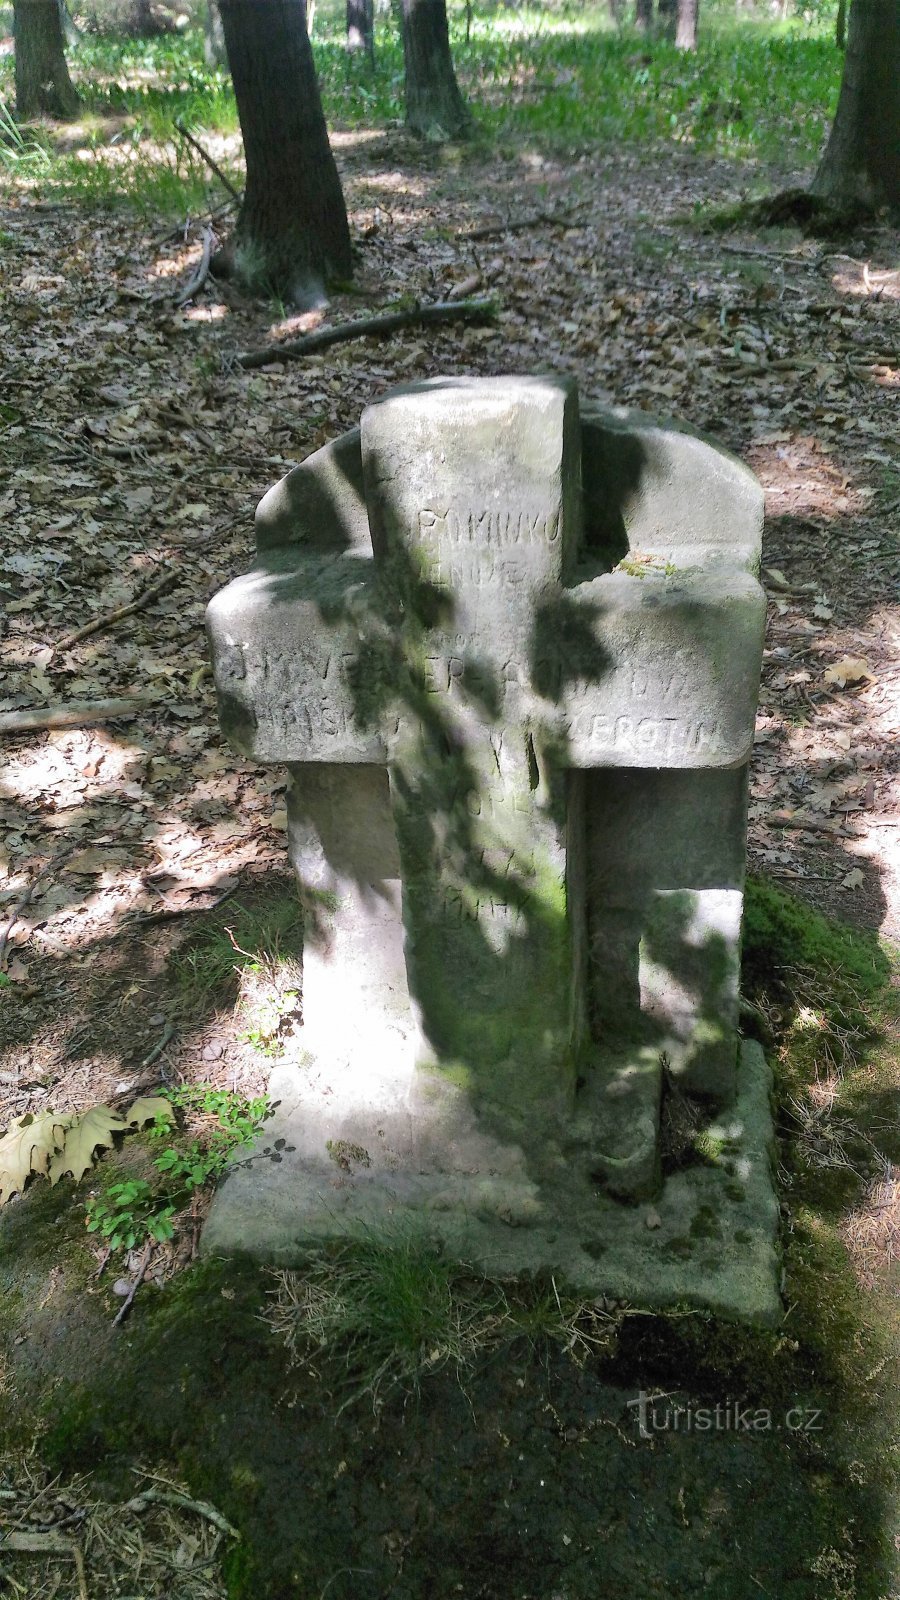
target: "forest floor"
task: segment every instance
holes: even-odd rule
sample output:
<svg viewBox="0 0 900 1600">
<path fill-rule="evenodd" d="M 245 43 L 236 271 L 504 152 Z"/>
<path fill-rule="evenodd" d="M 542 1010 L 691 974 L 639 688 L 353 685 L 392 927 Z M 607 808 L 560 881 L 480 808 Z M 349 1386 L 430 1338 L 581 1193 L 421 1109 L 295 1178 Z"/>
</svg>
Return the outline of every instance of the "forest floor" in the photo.
<svg viewBox="0 0 900 1600">
<path fill-rule="evenodd" d="M 582 394 L 682 418 L 729 446 L 755 469 L 767 493 L 763 577 L 771 604 L 751 796 L 750 866 L 834 918 L 900 942 L 900 463 L 896 450 L 900 355 L 900 235 L 881 226 L 841 242 L 710 226 L 714 211 L 739 200 L 760 172 L 683 150 L 594 152 L 564 160 L 538 151 L 423 150 L 398 132 L 335 137 L 359 260 L 355 290 L 334 299 L 325 320 L 364 315 L 405 295 L 442 300 L 468 280 L 501 303 L 495 326 L 410 332 L 247 373 L 235 354 L 317 326 L 323 313 L 293 318 L 213 282 L 182 310 L 174 302 L 200 259 L 199 227 L 165 241 L 128 215 L 0 195 L 0 452 L 4 461 L 0 712 L 142 695 L 147 704 L 130 721 L 4 736 L 0 761 L 0 916 L 6 929 L 0 1007 L 0 1118 L 84 1108 L 162 1082 L 210 1082 L 251 1095 L 264 1088 L 279 1029 L 254 1024 L 253 1002 L 185 1006 L 172 979 L 172 956 L 204 920 L 285 887 L 284 775 L 233 756 L 219 733 L 202 625 L 205 602 L 253 558 L 253 507 L 266 488 L 313 449 L 357 422 L 363 407 L 392 384 L 417 376 L 558 370 L 576 377 Z M 172 1247 L 159 1249 L 162 1313 L 143 1288 L 124 1331 L 107 1327 L 116 1303 L 107 1279 L 68 1279 L 45 1242 L 29 1252 L 27 1219 L 51 1203 L 34 1187 L 6 1210 L 0 1256 L 16 1310 L 5 1375 L 7 1398 L 93 1375 L 146 1412 L 146 1460 L 175 1462 L 194 1493 L 217 1499 L 270 1556 L 270 1576 L 244 1592 L 337 1599 L 354 1593 L 552 1599 L 715 1593 L 722 1600 L 836 1600 L 889 1595 L 873 1529 L 885 1530 L 874 1421 L 830 1417 L 814 1365 L 796 1402 L 823 1412 L 826 1433 L 637 1434 L 632 1401 L 640 1388 L 739 1398 L 687 1343 L 669 1366 L 636 1334 L 612 1377 L 558 1356 L 495 1359 L 465 1383 L 434 1377 L 410 1403 L 336 1415 L 321 1373 L 293 1371 L 259 1346 L 260 1276 L 242 1271 L 202 1281 L 206 1343 L 187 1318 Z M 188 1598 L 225 1592 L 192 1515 L 169 1508 L 156 1536 L 163 1554 L 140 1592 Z M 66 1183 L 52 1193 L 57 1241 L 93 1264 Z M 134 1594 L 135 1524 L 122 1514 L 123 1569 L 103 1594 Z M 18 1464 L 1 1492 L 25 1509 L 44 1481 Z M 117 1491 L 127 1447 L 105 1431 L 100 1478 Z M 50 1595 L 51 1577 L 22 1578 L 23 1554 L 8 1571 L 9 1594 Z M 100 1438 L 83 1419 L 79 1445 L 59 1462 L 94 1466 Z M 101 621 L 164 579 L 162 589 L 123 621 Z M 116 1539 L 97 1511 L 92 1546 L 95 1554 Z M 153 1375 L 178 1373 L 179 1387 L 159 1402 Z M 88 1594 L 75 1568 L 52 1593 Z M 886 1244 L 872 1292 L 897 1272 Z M 737 1364 L 734 1377 L 752 1397 L 759 1374 Z M 229 1593 L 240 1593 L 241 1562 L 231 1555 Z M 74 644 L 65 637 L 96 620 L 101 626 Z"/>
</svg>

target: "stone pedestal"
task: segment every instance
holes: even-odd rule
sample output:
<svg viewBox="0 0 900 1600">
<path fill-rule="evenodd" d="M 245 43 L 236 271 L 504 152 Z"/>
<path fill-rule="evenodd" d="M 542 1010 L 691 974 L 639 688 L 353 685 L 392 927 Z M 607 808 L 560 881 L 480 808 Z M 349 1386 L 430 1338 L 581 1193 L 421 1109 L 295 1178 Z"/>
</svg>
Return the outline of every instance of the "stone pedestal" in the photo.
<svg viewBox="0 0 900 1600">
<path fill-rule="evenodd" d="M 435 380 L 391 393 L 364 413 L 361 427 L 312 457 L 266 496 L 257 514 L 259 565 L 213 599 L 208 618 L 222 722 L 234 745 L 252 759 L 289 765 L 289 844 L 305 912 L 303 1060 L 276 1070 L 280 1132 L 295 1149 L 276 1169 L 257 1164 L 232 1175 L 215 1201 L 206 1244 L 291 1260 L 313 1239 L 356 1229 L 413 1227 L 500 1271 L 548 1265 L 590 1288 L 660 1303 L 675 1297 L 769 1320 L 777 1314 L 765 1067 L 758 1052 L 738 1049 L 737 1003 L 746 795 L 765 603 L 756 579 L 763 496 L 741 463 L 691 433 L 632 415 L 579 410 L 576 390 L 563 379 Z M 659 1128 L 664 1096 L 688 1097 L 700 1122 L 725 1121 L 720 1165 L 670 1170 Z M 691 1246 L 691 1206 L 716 1213 L 719 1248 Z M 653 1245 L 637 1204 L 651 1199 L 662 1221 Z"/>
</svg>

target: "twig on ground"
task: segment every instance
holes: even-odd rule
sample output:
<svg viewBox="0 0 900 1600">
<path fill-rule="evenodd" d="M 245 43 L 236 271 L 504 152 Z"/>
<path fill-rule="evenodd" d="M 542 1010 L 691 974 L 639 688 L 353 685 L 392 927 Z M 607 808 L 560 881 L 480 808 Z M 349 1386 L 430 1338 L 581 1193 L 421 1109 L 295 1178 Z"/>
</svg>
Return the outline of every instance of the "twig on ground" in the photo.
<svg viewBox="0 0 900 1600">
<path fill-rule="evenodd" d="M 494 320 L 497 314 L 497 305 L 493 300 L 424 303 L 417 303 L 406 309 L 365 318 L 319 330 L 302 338 L 240 355 L 237 360 L 242 368 L 256 368 L 284 360 L 300 358 L 338 343 L 366 336 L 382 337 L 408 327 L 458 321 L 482 323 Z"/>
<path fill-rule="evenodd" d="M 149 1262 L 152 1243 L 148 1240 L 143 1252 L 137 1273 L 132 1283 L 128 1294 L 124 1300 L 122 1305 L 113 1320 L 113 1326 L 119 1326 L 126 1318 L 134 1301 L 137 1291 L 145 1275 Z"/>
<path fill-rule="evenodd" d="M 203 288 L 209 275 L 214 235 L 211 227 L 206 227 L 203 232 L 203 243 L 201 260 L 197 271 L 175 302 L 175 308 L 179 309 L 196 296 Z"/>
<path fill-rule="evenodd" d="M 567 226 L 576 225 L 571 212 L 550 213 L 544 212 L 537 212 L 521 218 L 509 220 L 503 223 L 487 224 L 468 230 L 462 230 L 457 233 L 457 239 L 468 241 L 475 241 L 501 236 L 509 232 L 518 232 L 535 225 L 556 226 Z"/>
<path fill-rule="evenodd" d="M 188 130 L 180 119 L 176 119 L 174 123 L 175 128 L 200 155 L 228 192 L 239 205 L 243 197 L 212 157 Z"/>
<path fill-rule="evenodd" d="M 179 574 L 170 570 L 153 584 L 138 594 L 134 600 L 111 611 L 106 613 L 64 637 L 56 646 L 57 653 L 67 650 L 82 640 L 109 627 L 142 609 L 177 581 Z"/>
<path fill-rule="evenodd" d="M 240 1540 L 240 1534 L 215 1507 L 206 1502 L 195 1500 L 177 1491 L 162 1490 L 152 1486 L 141 1491 L 139 1495 L 126 1503 L 124 1509 L 133 1512 L 141 1512 L 150 1504 L 155 1503 L 193 1511 L 208 1521 L 221 1532 L 236 1540 Z"/>
<path fill-rule="evenodd" d="M 824 258 L 822 255 L 810 256 L 799 255 L 794 251 L 786 251 L 772 250 L 736 245 L 725 242 L 720 242 L 719 247 L 721 251 L 728 254 L 784 261 L 789 264 L 812 268 L 818 267 Z"/>
<path fill-rule="evenodd" d="M 55 868 L 59 866 L 78 848 L 72 844 L 56 854 L 39 871 L 13 907 L 10 915 L 0 928 L 0 972 L 4 969 L 8 942 L 17 921 L 33 898 L 39 884 Z"/>
<path fill-rule="evenodd" d="M 174 1035 L 175 1029 L 171 1022 L 167 1022 L 160 1038 L 145 1058 L 141 1061 L 137 1070 L 142 1071 L 155 1062 L 162 1053 Z"/>
<path fill-rule="evenodd" d="M 149 696 L 81 702 L 60 703 L 49 707 L 0 713 L 0 735 L 72 727 L 85 727 L 116 720 L 133 718 L 157 702 Z"/>
</svg>

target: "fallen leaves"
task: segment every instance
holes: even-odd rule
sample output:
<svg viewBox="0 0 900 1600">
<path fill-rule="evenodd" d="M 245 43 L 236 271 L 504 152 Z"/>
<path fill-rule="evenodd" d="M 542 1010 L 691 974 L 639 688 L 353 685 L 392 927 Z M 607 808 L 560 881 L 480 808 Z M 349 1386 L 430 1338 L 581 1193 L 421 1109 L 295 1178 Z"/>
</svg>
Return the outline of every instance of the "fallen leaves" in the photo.
<svg viewBox="0 0 900 1600">
<path fill-rule="evenodd" d="M 867 681 L 874 681 L 874 676 L 866 660 L 847 656 L 824 670 L 823 682 L 837 689 L 852 687 Z"/>
<path fill-rule="evenodd" d="M 26 1115 L 13 1121 L 0 1140 L 0 1207 L 16 1193 L 22 1193 L 32 1175 L 46 1176 L 52 1186 L 68 1173 L 77 1182 L 92 1168 L 98 1150 L 112 1147 L 117 1135 L 132 1132 L 159 1117 L 171 1120 L 173 1114 L 170 1102 L 162 1096 L 137 1099 L 122 1118 L 105 1105 L 93 1106 L 81 1115 L 61 1114 L 49 1111 Z"/>
</svg>

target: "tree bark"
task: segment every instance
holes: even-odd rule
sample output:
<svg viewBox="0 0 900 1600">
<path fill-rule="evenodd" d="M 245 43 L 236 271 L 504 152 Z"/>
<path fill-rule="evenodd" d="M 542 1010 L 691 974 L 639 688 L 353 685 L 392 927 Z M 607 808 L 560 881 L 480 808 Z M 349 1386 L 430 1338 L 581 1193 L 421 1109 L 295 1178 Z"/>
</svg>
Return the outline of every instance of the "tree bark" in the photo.
<svg viewBox="0 0 900 1600">
<path fill-rule="evenodd" d="M 303 0 L 219 0 L 227 50 L 243 137 L 247 174 L 245 196 L 228 256 L 232 276 L 249 288 L 277 294 L 288 303 L 304 307 L 322 303 L 327 285 L 352 277 L 352 256 L 346 209 L 337 168 L 330 148 L 305 20 Z"/>
<path fill-rule="evenodd" d="M 676 48 L 693 51 L 697 46 L 697 31 L 699 0 L 678 0 L 677 21 L 675 40 Z"/>
<path fill-rule="evenodd" d="M 370 63 L 374 64 L 374 0 L 347 0 L 346 10 L 347 48 L 351 54 L 365 53 Z"/>
<path fill-rule="evenodd" d="M 436 141 L 465 137 L 471 130 L 470 116 L 457 84 L 450 51 L 446 0 L 402 0 L 402 26 L 405 72 L 406 121 L 409 128 L 417 134 Z"/>
<path fill-rule="evenodd" d="M 847 0 L 838 0 L 838 6 L 836 18 L 835 41 L 837 48 L 842 50 L 846 48 L 847 36 Z"/>
<path fill-rule="evenodd" d="M 658 26 L 661 36 L 671 42 L 675 39 L 679 0 L 657 0 L 657 12 Z"/>
<path fill-rule="evenodd" d="M 226 68 L 228 64 L 224 33 L 218 0 L 208 0 L 204 20 L 204 58 L 209 69 Z"/>
<path fill-rule="evenodd" d="M 644 32 L 649 32 L 652 24 L 653 14 L 653 0 L 635 0 L 635 7 L 634 22 L 636 27 Z"/>
<path fill-rule="evenodd" d="M 812 194 L 837 206 L 886 206 L 900 213 L 900 5 L 897 0 L 853 0 L 849 14 L 848 39 L 839 101 L 829 140 L 812 186 Z"/>
<path fill-rule="evenodd" d="M 63 119 L 74 119 L 79 115 L 80 102 L 70 78 L 65 58 L 63 35 L 58 0 L 14 0 L 15 72 L 17 116 L 22 120 L 43 114 Z"/>
</svg>

